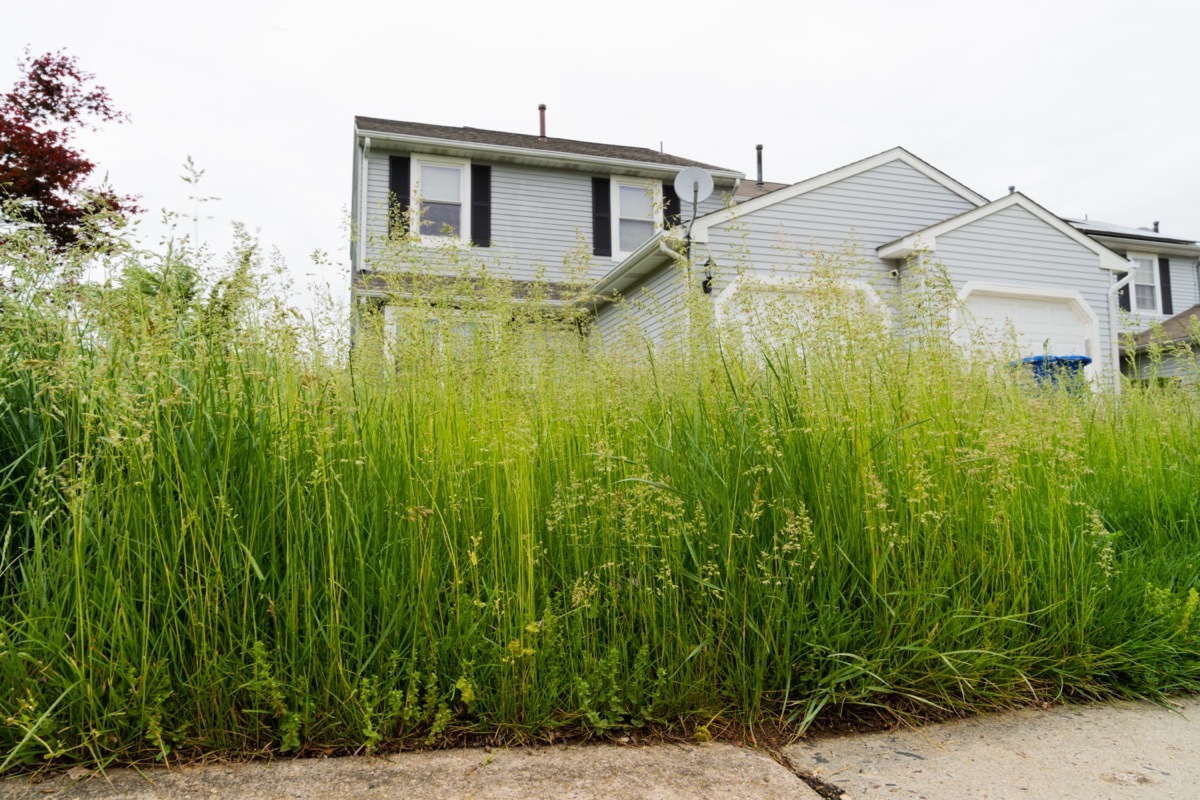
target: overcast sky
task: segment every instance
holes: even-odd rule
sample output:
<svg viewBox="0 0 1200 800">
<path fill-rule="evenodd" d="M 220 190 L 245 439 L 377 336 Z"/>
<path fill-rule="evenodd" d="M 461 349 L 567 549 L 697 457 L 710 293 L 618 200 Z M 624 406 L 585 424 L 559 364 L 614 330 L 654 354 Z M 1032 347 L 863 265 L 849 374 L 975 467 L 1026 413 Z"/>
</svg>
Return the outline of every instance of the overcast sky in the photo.
<svg viewBox="0 0 1200 800">
<path fill-rule="evenodd" d="M 807 2 L 508 2 L 227 2 L 79 2 L 9 3 L 0 14 L 0 87 L 11 87 L 23 47 L 37 53 L 64 48 L 101 82 L 132 121 L 86 136 L 81 144 L 119 191 L 138 194 L 150 213 L 142 228 L 153 235 L 160 208 L 190 213 L 181 165 L 189 154 L 206 171 L 200 193 L 222 198 L 205 208 L 200 237 L 224 249 L 232 221 L 242 221 L 284 254 L 298 283 L 328 282 L 340 298 L 348 283 L 347 219 L 354 115 L 537 133 L 537 103 L 547 103 L 549 136 L 651 147 L 754 175 L 754 144 L 765 144 L 766 180 L 794 182 L 900 144 L 990 199 L 1005 194 L 1010 183 L 1055 213 L 1141 226 L 1160 219 L 1163 233 L 1200 238 L 1200 2 L 1166 2 Z M 307 256 L 315 249 L 327 251 L 337 266 L 314 271 Z"/>
</svg>

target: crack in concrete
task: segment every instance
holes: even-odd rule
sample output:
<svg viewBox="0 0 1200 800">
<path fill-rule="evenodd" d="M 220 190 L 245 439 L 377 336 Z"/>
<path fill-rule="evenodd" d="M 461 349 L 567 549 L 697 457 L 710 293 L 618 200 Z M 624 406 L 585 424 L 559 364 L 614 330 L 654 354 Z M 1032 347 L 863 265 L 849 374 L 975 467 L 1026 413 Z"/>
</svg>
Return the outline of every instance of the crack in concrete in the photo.
<svg viewBox="0 0 1200 800">
<path fill-rule="evenodd" d="M 840 787 L 819 778 L 807 771 L 795 766 L 782 750 L 767 749 L 768 753 L 775 761 L 788 770 L 825 800 L 848 800 L 848 796 Z"/>
</svg>

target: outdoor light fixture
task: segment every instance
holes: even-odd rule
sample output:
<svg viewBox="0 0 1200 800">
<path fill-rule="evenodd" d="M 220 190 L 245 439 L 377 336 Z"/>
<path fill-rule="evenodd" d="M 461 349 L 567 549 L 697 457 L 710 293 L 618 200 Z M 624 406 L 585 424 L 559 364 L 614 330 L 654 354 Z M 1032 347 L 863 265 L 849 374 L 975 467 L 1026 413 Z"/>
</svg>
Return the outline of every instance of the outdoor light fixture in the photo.
<svg viewBox="0 0 1200 800">
<path fill-rule="evenodd" d="M 715 264 L 710 256 L 705 263 L 704 277 L 702 281 L 702 289 L 705 294 L 711 294 L 712 290 L 713 275 L 712 268 Z"/>
</svg>

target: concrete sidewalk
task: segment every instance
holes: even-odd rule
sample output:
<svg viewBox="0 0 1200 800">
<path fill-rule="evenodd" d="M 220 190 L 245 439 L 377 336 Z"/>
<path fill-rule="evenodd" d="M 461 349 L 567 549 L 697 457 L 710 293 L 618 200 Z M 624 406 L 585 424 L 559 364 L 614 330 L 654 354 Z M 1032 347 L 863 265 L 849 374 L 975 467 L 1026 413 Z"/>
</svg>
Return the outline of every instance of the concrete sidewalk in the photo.
<svg viewBox="0 0 1200 800">
<path fill-rule="evenodd" d="M 1022 711 L 912 729 L 805 741 L 784 750 L 786 767 L 767 753 L 729 744 L 630 746 L 616 744 L 411 753 L 377 758 L 318 759 L 133 771 L 0 779 L 0 798 L 136 798 L 140 800 L 178 800 L 215 797 L 254 800 L 390 800 L 560 798 L 576 800 L 784 798 L 810 800 L 819 796 L 796 772 L 814 775 L 825 797 L 868 798 L 924 798 L 928 800 L 958 800 L 966 798 L 1200 798 L 1200 697 L 1175 702 L 1172 709 L 1137 702 Z"/>
<path fill-rule="evenodd" d="M 73 783 L 64 775 L 34 786 L 26 777 L 0 782 L 0 798 L 135 798 L 141 800 L 209 800 L 213 798 L 242 798 L 252 800 L 516 800 L 520 798 L 562 798 L 572 800 L 682 800 L 686 798 L 729 798 L 735 800 L 811 800 L 818 797 L 794 774 L 764 754 L 749 748 L 723 744 L 635 747 L 606 745 L 403 753 L 397 756 L 297 760 L 146 771 L 149 781 L 132 770 L 108 770 L 108 781 L 98 775 Z"/>
<path fill-rule="evenodd" d="M 1200 697 L 1174 701 L 1169 709 L 1147 703 L 1115 703 L 1021 711 L 892 732 L 805 741 L 784 750 L 793 764 L 842 789 L 849 798 L 922 798 L 926 800 L 951 800 L 1017 798 L 1100 800 L 1104 798 L 1200 798 Z"/>
</svg>

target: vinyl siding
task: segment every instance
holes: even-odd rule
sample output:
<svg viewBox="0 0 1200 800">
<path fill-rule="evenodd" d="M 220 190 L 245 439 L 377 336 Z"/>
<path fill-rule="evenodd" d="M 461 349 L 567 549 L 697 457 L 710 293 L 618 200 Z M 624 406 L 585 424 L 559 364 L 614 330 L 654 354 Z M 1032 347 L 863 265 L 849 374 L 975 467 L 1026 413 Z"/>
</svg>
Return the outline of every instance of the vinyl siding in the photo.
<svg viewBox="0 0 1200 800">
<path fill-rule="evenodd" d="M 597 277 L 611 267 L 611 259 L 592 256 L 591 175 L 557 170 L 523 168 L 512 165 L 493 165 L 492 176 L 493 265 L 517 280 L 529 280 L 542 276 L 551 282 L 563 282 L 572 277 L 572 271 L 578 270 L 576 277 Z M 563 262 L 569 253 L 579 254 L 570 267 Z"/>
<path fill-rule="evenodd" d="M 1131 312 L 1130 317 L 1131 327 L 1136 331 L 1144 330 L 1156 322 L 1160 323 L 1200 302 L 1200 289 L 1197 285 L 1196 268 L 1196 260 L 1177 256 L 1169 257 L 1172 292 L 1172 301 L 1173 313 L 1169 315 L 1140 312 Z M 1131 248 L 1132 252 L 1152 255 L 1157 260 L 1152 248 L 1141 249 Z"/>
<path fill-rule="evenodd" d="M 389 191 L 389 152 L 372 152 L 367 161 L 367 179 L 366 210 L 368 244 L 367 248 L 368 260 L 378 249 L 371 241 L 385 238 L 387 233 L 387 203 Z"/>
<path fill-rule="evenodd" d="M 684 304 L 685 281 L 683 271 L 677 266 L 668 265 L 628 289 L 618 302 L 604 306 L 598 312 L 594 331 L 606 347 L 618 347 L 628 344 L 637 345 L 637 350 L 645 340 L 659 345 L 670 339 L 684 334 L 682 327 L 686 325 L 686 312 Z"/>
<path fill-rule="evenodd" d="M 389 156 L 403 153 L 374 150 L 368 159 L 367 174 L 367 201 L 366 206 L 367 226 L 366 267 L 375 270 L 387 270 L 394 266 L 386 253 L 386 242 L 388 234 L 389 166 Z M 435 270 L 440 268 L 452 273 L 460 273 L 471 259 L 473 252 L 466 248 L 453 248 L 447 240 L 429 248 L 421 254 L 424 262 L 421 268 Z"/>
<path fill-rule="evenodd" d="M 1013 205 L 937 238 L 936 251 L 931 256 L 932 260 L 945 266 L 956 289 L 961 290 L 970 281 L 1078 291 L 1100 320 L 1100 339 L 1096 344 L 1095 358 L 1103 367 L 1111 364 L 1109 331 L 1110 327 L 1107 292 L 1113 280 L 1112 273 L 1100 267 L 1098 255 L 1024 209 Z"/>
<path fill-rule="evenodd" d="M 1144 353 L 1136 355 L 1135 378 L 1148 379 L 1152 374 L 1162 378 L 1174 378 L 1185 384 L 1195 384 L 1200 377 L 1200 355 L 1193 350 L 1190 355 L 1174 352 L 1163 355 L 1156 369 L 1152 368 L 1150 357 Z M 1123 370 L 1129 371 L 1128 363 L 1123 363 Z"/>
<path fill-rule="evenodd" d="M 1200 288 L 1197 284 L 1197 261 L 1193 259 L 1180 257 L 1170 257 L 1170 270 L 1174 312 L 1178 313 L 1200 303 Z"/>
<path fill-rule="evenodd" d="M 709 197 L 697 204 L 697 217 L 721 210 L 728 205 L 732 205 L 731 188 L 717 188 Z M 682 218 L 685 225 L 691 220 L 691 203 L 690 198 L 685 200 L 681 198 L 681 204 Z"/>
<path fill-rule="evenodd" d="M 509 164 L 492 164 L 492 248 L 472 248 L 469 257 L 513 279 L 525 281 L 539 279 L 556 283 L 567 282 L 573 278 L 596 281 L 618 264 L 616 259 L 592 256 L 591 173 L 562 169 L 535 168 Z M 367 172 L 368 264 L 373 257 L 378 261 L 386 234 L 389 151 L 373 151 L 369 159 Z M 718 210 L 723 206 L 724 195 L 719 191 L 701 205 L 700 213 Z M 472 163 L 487 164 L 484 159 Z"/>
<path fill-rule="evenodd" d="M 1172 291 L 1172 299 L 1173 313 L 1169 315 L 1140 312 L 1129 312 L 1127 329 L 1121 332 L 1141 332 L 1156 322 L 1161 323 L 1178 313 L 1200 303 L 1200 286 L 1197 271 L 1197 259 L 1179 256 L 1169 256 Z M 1124 257 L 1130 252 L 1152 256 L 1156 261 L 1159 257 L 1155 252 L 1153 242 L 1136 242 L 1126 247 L 1110 246 L 1113 250 Z"/>
<path fill-rule="evenodd" d="M 902 161 L 897 160 L 756 211 L 710 229 L 708 250 L 715 262 L 714 298 L 740 271 L 757 274 L 792 273 L 806 269 L 815 250 L 836 255 L 851 247 L 853 254 L 852 276 L 864 280 L 876 288 L 885 304 L 893 299 L 896 284 L 887 275 L 896 265 L 878 259 L 875 248 L 909 233 L 976 207 Z"/>
</svg>

